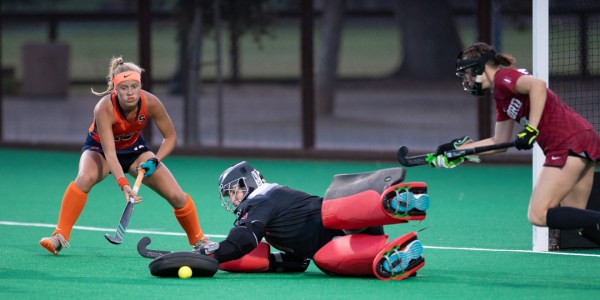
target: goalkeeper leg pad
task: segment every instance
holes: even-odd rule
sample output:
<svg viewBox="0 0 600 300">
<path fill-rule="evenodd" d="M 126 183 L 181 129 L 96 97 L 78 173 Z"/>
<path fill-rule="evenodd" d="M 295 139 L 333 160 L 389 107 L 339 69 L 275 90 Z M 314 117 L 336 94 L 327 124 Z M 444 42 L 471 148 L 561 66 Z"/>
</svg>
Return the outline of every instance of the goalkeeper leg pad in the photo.
<svg viewBox="0 0 600 300">
<path fill-rule="evenodd" d="M 269 263 L 270 245 L 261 241 L 257 246 L 257 247 L 247 254 L 240 258 L 235 260 L 224 262 L 219 265 L 219 269 L 224 271 L 231 272 L 243 272 L 250 273 L 265 272 L 269 270 Z"/>
<path fill-rule="evenodd" d="M 376 277 L 382 280 L 401 280 L 415 274 L 417 270 L 424 266 L 425 261 L 422 255 L 423 251 L 423 247 L 421 243 L 414 232 L 412 232 L 398 238 L 386 245 L 377 255 L 372 264 L 372 271 Z"/>
<path fill-rule="evenodd" d="M 373 276 L 372 263 L 378 252 L 385 246 L 388 236 L 384 235 L 353 234 L 336 238 L 331 241 L 317 251 L 313 258 L 316 265 L 324 272 L 331 275 L 356 276 Z"/>
<path fill-rule="evenodd" d="M 426 216 L 426 211 L 429 207 L 429 196 L 427 193 L 427 185 L 423 182 L 413 182 L 411 183 L 403 183 L 394 185 L 385 190 L 381 195 L 373 190 L 368 190 L 344 197 L 340 198 L 323 201 L 322 210 L 322 218 L 325 228 L 349 230 L 368 227 L 400 223 L 404 223 L 413 220 L 423 220 Z"/>
<path fill-rule="evenodd" d="M 327 200 L 323 201 L 322 208 L 322 218 L 323 224 L 326 228 L 335 229 L 350 230 L 375 226 L 400 223 L 404 223 L 408 221 L 401 218 L 395 218 L 384 210 L 381 203 L 381 195 L 373 190 L 367 190 L 362 192 L 341 198 Z"/>
</svg>

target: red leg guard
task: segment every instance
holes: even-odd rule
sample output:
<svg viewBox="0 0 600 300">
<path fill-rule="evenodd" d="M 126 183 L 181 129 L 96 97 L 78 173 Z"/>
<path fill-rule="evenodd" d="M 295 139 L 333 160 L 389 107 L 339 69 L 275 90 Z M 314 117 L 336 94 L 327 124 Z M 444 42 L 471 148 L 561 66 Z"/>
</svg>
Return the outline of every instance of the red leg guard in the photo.
<svg viewBox="0 0 600 300">
<path fill-rule="evenodd" d="M 354 276 L 373 276 L 372 263 L 377 254 L 385 245 L 387 241 L 387 235 L 379 235 L 353 234 L 334 239 L 321 248 L 314 256 L 313 260 L 318 267 L 325 272 L 339 275 Z"/>
<path fill-rule="evenodd" d="M 385 211 L 382 204 L 382 196 L 374 190 L 367 190 L 356 194 L 340 198 L 323 201 L 322 210 L 322 218 L 323 224 L 326 228 L 337 229 L 346 229 L 346 230 L 407 222 L 411 218 L 399 218 Z"/>
<path fill-rule="evenodd" d="M 239 259 L 226 262 L 220 264 L 219 269 L 224 271 L 231 272 L 246 272 L 250 273 L 255 272 L 266 272 L 269 268 L 269 263 L 270 245 L 261 241 L 254 250 Z"/>
</svg>

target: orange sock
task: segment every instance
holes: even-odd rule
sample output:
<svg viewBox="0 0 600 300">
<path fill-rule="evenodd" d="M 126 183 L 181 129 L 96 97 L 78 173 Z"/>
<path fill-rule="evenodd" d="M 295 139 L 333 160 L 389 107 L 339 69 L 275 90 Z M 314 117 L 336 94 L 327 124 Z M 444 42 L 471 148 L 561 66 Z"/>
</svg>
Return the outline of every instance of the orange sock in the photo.
<svg viewBox="0 0 600 300">
<path fill-rule="evenodd" d="M 59 215 L 57 226 L 53 234 L 61 233 L 68 242 L 69 240 L 71 231 L 76 221 L 80 215 L 85 205 L 88 194 L 80 190 L 73 181 L 69 185 L 64 193 Z"/>
<path fill-rule="evenodd" d="M 204 235 L 200 227 L 196 209 L 195 205 L 191 197 L 187 194 L 186 194 L 188 202 L 180 209 L 174 209 L 174 213 L 178 221 L 186 233 L 188 237 L 189 244 L 193 246 L 196 242 L 204 237 Z"/>
</svg>

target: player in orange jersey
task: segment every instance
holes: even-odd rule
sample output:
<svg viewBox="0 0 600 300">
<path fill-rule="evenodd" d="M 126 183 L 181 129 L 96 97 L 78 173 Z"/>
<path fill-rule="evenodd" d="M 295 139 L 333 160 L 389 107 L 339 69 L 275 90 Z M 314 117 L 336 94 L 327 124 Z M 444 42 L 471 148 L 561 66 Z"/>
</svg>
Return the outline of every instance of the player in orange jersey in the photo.
<svg viewBox="0 0 600 300">
<path fill-rule="evenodd" d="M 177 136 L 172 122 L 161 101 L 154 95 L 142 89 L 141 76 L 143 69 L 131 62 L 124 62 L 122 57 L 112 58 L 107 76 L 108 86 L 104 92 L 98 93 L 92 90 L 95 95 L 102 96 L 94 110 L 94 120 L 91 125 L 81 154 L 77 178 L 68 185 L 63 197 L 57 226 L 51 237 L 41 238 L 40 245 L 56 256 L 61 249 L 69 247 L 70 233 L 85 205 L 88 193 L 94 186 L 112 173 L 126 200 L 131 196 L 135 197 L 135 203 L 142 201 L 132 189 L 129 182 L 125 177 L 125 172 L 136 177 L 138 168 L 142 168 L 146 171 L 143 183 L 165 198 L 174 209 L 175 216 L 187 235 L 190 246 L 199 247 L 211 243 L 201 230 L 194 202 L 190 196 L 181 189 L 171 172 L 161 161 L 175 149 Z M 164 138 L 156 154 L 148 148 L 141 133 L 151 117 Z"/>
</svg>

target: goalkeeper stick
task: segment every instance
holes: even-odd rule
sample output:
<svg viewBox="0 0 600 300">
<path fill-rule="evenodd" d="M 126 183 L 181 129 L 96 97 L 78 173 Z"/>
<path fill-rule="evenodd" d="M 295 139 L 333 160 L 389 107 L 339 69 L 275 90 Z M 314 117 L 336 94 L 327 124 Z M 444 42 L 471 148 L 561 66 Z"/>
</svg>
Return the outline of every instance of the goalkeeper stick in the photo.
<svg viewBox="0 0 600 300">
<path fill-rule="evenodd" d="M 153 259 L 162 256 L 162 255 L 171 253 L 174 251 L 156 250 L 148 249 L 147 246 L 151 243 L 151 239 L 148 237 L 142 237 L 144 238 L 140 239 L 137 245 L 137 250 L 139 254 L 143 257 L 147 258 L 151 258 Z"/>
<path fill-rule="evenodd" d="M 146 247 L 151 243 L 151 239 L 148 237 L 143 237 L 138 241 L 137 248 L 138 253 L 143 257 L 155 259 L 163 255 L 176 252 L 175 251 L 161 250 L 150 249 Z M 191 252 L 200 254 L 207 255 L 214 252 L 218 249 L 220 244 L 216 243 L 211 243 L 200 249 L 191 251 Z"/>
<path fill-rule="evenodd" d="M 448 159 L 454 159 L 466 156 L 485 152 L 490 151 L 504 149 L 514 147 L 514 142 L 506 142 L 508 143 L 503 143 L 485 146 L 452 150 L 443 152 Z M 409 157 L 407 156 L 409 149 L 405 146 L 401 146 L 397 153 L 397 158 L 401 165 L 408 167 L 424 165 L 430 164 L 435 158 L 435 153 L 431 153 L 423 155 Z"/>
<path fill-rule="evenodd" d="M 107 240 L 113 244 L 121 244 L 123 240 L 123 237 L 130 219 L 133 208 L 135 197 L 131 196 L 124 210 L 122 215 L 114 237 L 108 234 L 104 235 Z M 137 193 L 140 187 L 143 178 L 145 173 L 144 168 L 139 171 L 133 187 L 133 191 Z"/>
</svg>

